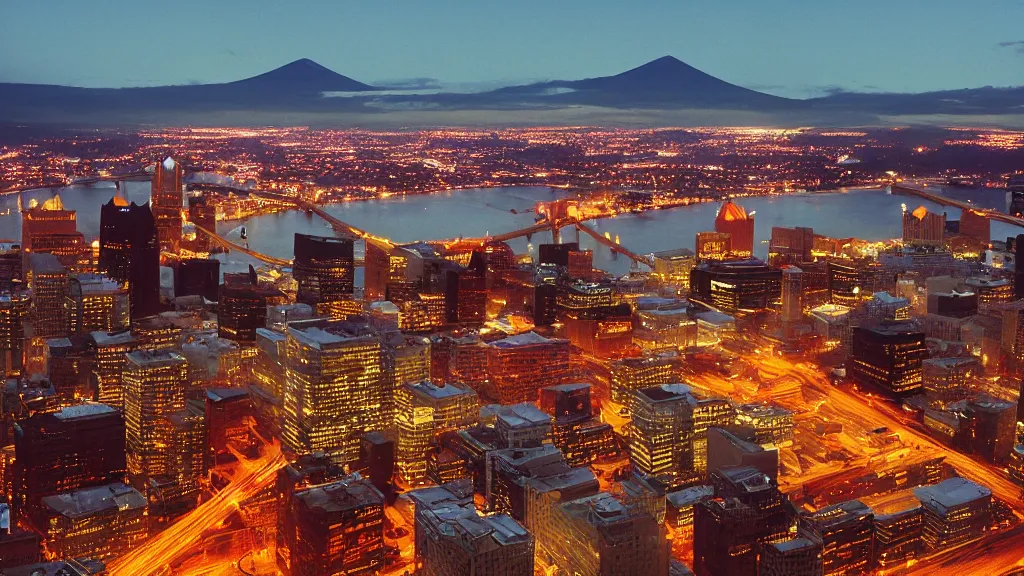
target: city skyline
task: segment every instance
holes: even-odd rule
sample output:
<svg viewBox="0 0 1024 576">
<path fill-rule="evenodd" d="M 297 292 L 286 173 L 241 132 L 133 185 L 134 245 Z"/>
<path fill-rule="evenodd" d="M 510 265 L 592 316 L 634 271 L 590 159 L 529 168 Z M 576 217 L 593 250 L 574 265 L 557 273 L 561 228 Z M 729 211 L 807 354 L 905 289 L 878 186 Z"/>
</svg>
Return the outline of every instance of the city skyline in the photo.
<svg viewBox="0 0 1024 576">
<path fill-rule="evenodd" d="M 737 85 L 788 97 L 821 96 L 837 90 L 907 92 L 1024 84 L 1022 38 L 1013 23 L 1024 10 L 1017 2 L 998 2 L 979 9 L 948 1 L 927 4 L 868 2 L 855 7 L 791 4 L 777 8 L 743 1 L 730 6 L 681 6 L 658 1 L 626 9 L 611 2 L 541 6 L 520 3 L 513 9 L 463 6 L 456 2 L 426 6 L 407 4 L 342 6 L 320 2 L 312 10 L 294 11 L 282 5 L 249 6 L 227 1 L 213 6 L 186 1 L 173 8 L 113 2 L 87 9 L 72 3 L 59 3 L 62 19 L 48 18 L 55 6 L 18 1 L 8 7 L 0 31 L 0 45 L 9 56 L 0 66 L 0 81 L 96 87 L 122 87 L 226 82 L 252 76 L 301 58 L 309 58 L 354 79 L 377 85 L 475 90 L 554 79 L 572 80 L 614 74 L 668 54 Z M 173 21 L 180 14 L 197 15 L 176 31 L 176 43 L 156 42 L 147 30 L 165 18 Z"/>
</svg>

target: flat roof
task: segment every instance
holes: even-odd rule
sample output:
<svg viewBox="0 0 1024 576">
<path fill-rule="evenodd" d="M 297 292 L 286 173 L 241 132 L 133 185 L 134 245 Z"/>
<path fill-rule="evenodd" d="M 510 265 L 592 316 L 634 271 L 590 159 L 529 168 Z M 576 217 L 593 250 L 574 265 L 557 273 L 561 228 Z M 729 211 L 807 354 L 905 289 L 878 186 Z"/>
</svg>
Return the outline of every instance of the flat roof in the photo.
<svg viewBox="0 0 1024 576">
<path fill-rule="evenodd" d="M 691 389 L 688 385 L 679 383 L 673 384 L 665 384 L 643 388 L 637 391 L 652 401 L 657 402 L 669 401 L 685 399 L 688 401 L 695 401 Z"/>
<path fill-rule="evenodd" d="M 110 346 L 122 344 L 128 344 L 137 340 L 130 330 L 126 329 L 113 332 L 99 331 L 91 332 L 90 336 L 97 346 Z"/>
<path fill-rule="evenodd" d="M 302 502 L 308 509 L 317 508 L 327 512 L 336 512 L 374 505 L 384 505 L 383 495 L 367 480 L 356 473 L 344 479 L 331 483 L 312 487 L 295 493 L 294 497 Z"/>
<path fill-rule="evenodd" d="M 434 384 L 429 381 L 425 380 L 421 382 L 404 384 L 409 388 L 419 394 L 437 400 L 452 398 L 459 396 L 476 396 L 476 393 L 472 389 L 464 387 L 456 383 L 451 383 L 439 385 Z"/>
<path fill-rule="evenodd" d="M 521 403 L 502 407 L 497 414 L 497 418 L 513 429 L 547 425 L 551 426 L 551 419 L 549 415 L 542 411 L 533 403 L 525 402 Z"/>
<path fill-rule="evenodd" d="M 707 485 L 699 485 L 667 493 L 666 498 L 669 504 L 676 508 L 682 508 L 687 506 L 691 506 L 705 499 L 713 496 L 714 490 L 713 486 Z"/>
<path fill-rule="evenodd" d="M 152 350 L 146 349 L 144 350 L 138 350 L 126 353 L 126 358 L 131 362 L 137 365 L 143 366 L 156 365 L 170 365 L 188 362 L 182 354 L 170 349 L 164 349 Z"/>
<path fill-rule="evenodd" d="M 46 497 L 42 501 L 45 505 L 59 514 L 69 518 L 81 518 L 107 511 L 119 510 L 123 511 L 143 509 L 147 507 L 147 500 L 140 492 L 122 483 L 118 482 L 102 486 Z"/>
<path fill-rule="evenodd" d="M 947 509 L 971 503 L 978 500 L 990 498 L 992 494 L 990 489 L 963 478 L 957 477 L 948 479 L 934 485 L 922 486 L 914 489 L 914 494 L 924 506 L 938 510 L 944 513 Z"/>
<path fill-rule="evenodd" d="M 292 322 L 287 325 L 288 334 L 292 337 L 306 345 L 317 349 L 360 340 L 370 336 L 376 336 L 376 332 L 371 329 L 367 324 L 345 320 L 334 320 L 317 319 Z"/>
<path fill-rule="evenodd" d="M 515 335 L 491 342 L 490 345 L 501 348 L 510 348 L 522 346 L 526 346 L 546 344 L 550 342 L 560 343 L 566 341 L 558 339 L 552 339 L 546 338 L 532 331 Z"/>
<path fill-rule="evenodd" d="M 113 408 L 105 404 L 93 402 L 84 403 L 66 407 L 55 413 L 54 416 L 63 421 L 113 413 L 117 411 Z"/>
</svg>

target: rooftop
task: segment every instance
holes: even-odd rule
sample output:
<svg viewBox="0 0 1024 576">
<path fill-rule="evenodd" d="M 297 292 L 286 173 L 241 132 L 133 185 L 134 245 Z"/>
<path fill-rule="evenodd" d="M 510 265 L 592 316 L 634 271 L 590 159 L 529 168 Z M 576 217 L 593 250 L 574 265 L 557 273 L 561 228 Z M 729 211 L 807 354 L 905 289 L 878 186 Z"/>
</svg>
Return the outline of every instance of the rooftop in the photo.
<svg viewBox="0 0 1024 576">
<path fill-rule="evenodd" d="M 681 508 L 693 505 L 700 501 L 713 496 L 714 492 L 714 487 L 707 485 L 699 485 L 667 493 L 666 497 L 670 505 L 676 508 Z"/>
<path fill-rule="evenodd" d="M 948 509 L 968 504 L 983 499 L 991 498 L 991 490 L 985 487 L 960 477 L 954 477 L 933 485 L 923 486 L 914 489 L 914 494 L 921 502 L 923 506 L 937 510 L 943 513 Z"/>
<path fill-rule="evenodd" d="M 376 334 L 367 324 L 345 320 L 316 319 L 292 322 L 288 324 L 287 331 L 290 336 L 308 346 L 318 349 L 328 348 L 350 342 L 357 341 Z"/>
<path fill-rule="evenodd" d="M 97 346 L 101 347 L 106 346 L 124 345 L 132 343 L 136 340 L 134 336 L 130 330 L 126 329 L 112 332 L 98 331 L 92 332 L 90 336 Z"/>
<path fill-rule="evenodd" d="M 384 500 L 382 495 L 369 481 L 362 478 L 357 472 L 342 480 L 328 484 L 312 487 L 296 493 L 294 497 L 302 502 L 309 509 L 316 508 L 328 513 L 337 512 L 375 505 L 383 506 Z"/>
<path fill-rule="evenodd" d="M 665 384 L 643 388 L 637 392 L 646 397 L 653 402 L 660 402 L 684 400 L 691 402 L 695 401 L 691 393 L 691 389 L 688 385 L 679 383 L 673 384 Z"/>
<path fill-rule="evenodd" d="M 511 348 L 523 346 L 541 345 L 553 342 L 564 342 L 563 340 L 551 339 L 546 338 L 532 331 L 515 335 L 491 342 L 490 345 L 501 348 Z"/>
<path fill-rule="evenodd" d="M 139 366 L 159 366 L 183 364 L 187 362 L 185 357 L 176 351 L 168 349 L 161 349 L 159 350 L 137 350 L 132 352 L 126 353 L 126 357 L 129 362 Z"/>
<path fill-rule="evenodd" d="M 533 403 L 525 402 L 508 406 L 503 406 L 499 411 L 496 418 L 512 429 L 540 426 L 551 426 L 551 420 L 550 416 L 542 411 Z"/>
<path fill-rule="evenodd" d="M 115 413 L 115 409 L 105 404 L 93 402 L 86 403 L 65 407 L 53 415 L 63 421 L 75 419 Z"/>
<path fill-rule="evenodd" d="M 457 383 L 452 383 L 437 385 L 427 380 L 417 383 L 408 383 L 405 386 L 420 395 L 431 399 L 438 400 L 453 398 L 459 396 L 476 396 L 476 392 Z"/>
<path fill-rule="evenodd" d="M 120 482 L 97 487 L 90 488 L 43 498 L 43 503 L 48 507 L 59 514 L 69 518 L 77 518 L 90 516 L 117 509 L 122 511 L 129 510 L 144 509 L 147 505 L 147 500 L 140 492 Z"/>
</svg>

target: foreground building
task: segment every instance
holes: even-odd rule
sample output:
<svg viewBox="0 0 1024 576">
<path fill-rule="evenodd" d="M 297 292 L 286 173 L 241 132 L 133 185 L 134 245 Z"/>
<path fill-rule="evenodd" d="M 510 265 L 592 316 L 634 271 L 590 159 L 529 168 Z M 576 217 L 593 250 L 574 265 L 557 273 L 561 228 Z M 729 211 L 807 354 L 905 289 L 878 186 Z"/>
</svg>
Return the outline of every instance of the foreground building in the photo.
<svg viewBox="0 0 1024 576">
<path fill-rule="evenodd" d="M 896 396 L 903 396 L 915 393 L 921 389 L 923 384 L 923 361 L 927 356 L 924 335 L 908 324 L 889 324 L 878 327 L 855 327 L 853 332 L 852 357 L 849 370 L 852 377 L 862 384 L 873 386 Z"/>
<path fill-rule="evenodd" d="M 963 478 L 951 478 L 937 484 L 915 488 L 914 493 L 921 503 L 923 513 L 922 528 L 922 539 L 926 548 L 931 551 L 942 551 L 980 537 L 984 534 L 991 520 L 990 510 L 992 497 L 991 490 Z"/>
<path fill-rule="evenodd" d="M 403 481 L 410 485 L 421 483 L 426 480 L 428 455 L 437 436 L 444 432 L 468 428 L 476 424 L 479 418 L 479 399 L 473 390 L 456 383 L 436 385 L 427 380 L 413 384 L 404 384 L 398 388 L 396 396 L 396 425 L 398 430 L 396 459 L 399 472 Z"/>
<path fill-rule="evenodd" d="M 519 402 L 536 402 L 540 388 L 563 383 L 568 376 L 569 370 L 569 341 L 560 339 L 547 339 L 533 332 L 529 332 L 505 338 L 488 344 L 487 364 L 489 368 L 491 383 L 500 404 L 513 404 Z"/>
<path fill-rule="evenodd" d="M 48 550 L 57 558 L 90 558 L 104 560 L 121 556 L 142 544 L 148 536 L 147 500 L 141 493 L 121 482 L 47 497 L 43 499 L 45 517 L 44 534 Z"/>
<path fill-rule="evenodd" d="M 124 372 L 124 412 L 126 424 L 126 443 L 128 471 L 134 477 L 147 481 L 154 478 L 173 474 L 173 450 L 168 449 L 175 445 L 174 430 L 170 422 L 171 416 L 185 408 L 185 392 L 188 387 L 187 362 L 184 356 L 171 350 L 141 350 L 125 354 L 126 362 Z"/>
<path fill-rule="evenodd" d="M 868 572 L 872 561 L 873 539 L 873 523 L 874 515 L 871 509 L 856 499 L 823 508 L 813 513 L 800 518 L 798 532 L 803 537 L 822 544 L 822 573 L 827 576 L 863 573 Z"/>
</svg>

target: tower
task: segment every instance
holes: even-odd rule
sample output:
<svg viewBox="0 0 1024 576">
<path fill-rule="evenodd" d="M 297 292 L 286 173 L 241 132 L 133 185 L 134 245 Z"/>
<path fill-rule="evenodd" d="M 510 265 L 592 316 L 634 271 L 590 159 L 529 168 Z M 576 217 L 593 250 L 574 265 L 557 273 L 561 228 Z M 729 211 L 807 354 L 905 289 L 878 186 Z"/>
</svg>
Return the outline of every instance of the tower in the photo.
<svg viewBox="0 0 1024 576">
<path fill-rule="evenodd" d="M 182 211 L 184 204 L 182 177 L 182 166 L 171 157 L 167 157 L 164 161 L 157 164 L 153 175 L 151 193 L 151 203 L 158 236 L 159 250 L 163 252 L 177 253 L 180 245 L 182 226 Z"/>
<path fill-rule="evenodd" d="M 130 316 L 133 320 L 159 313 L 159 249 L 157 231 L 154 216 L 149 205 L 129 204 L 121 197 L 115 197 L 101 207 L 99 269 L 115 281 L 128 284 Z"/>
<path fill-rule="evenodd" d="M 715 222 L 715 232 L 731 234 L 731 250 L 734 255 L 741 257 L 753 257 L 754 233 L 754 224 L 753 213 L 748 214 L 743 208 L 731 201 L 727 201 L 722 206 L 717 215 Z"/>
</svg>

